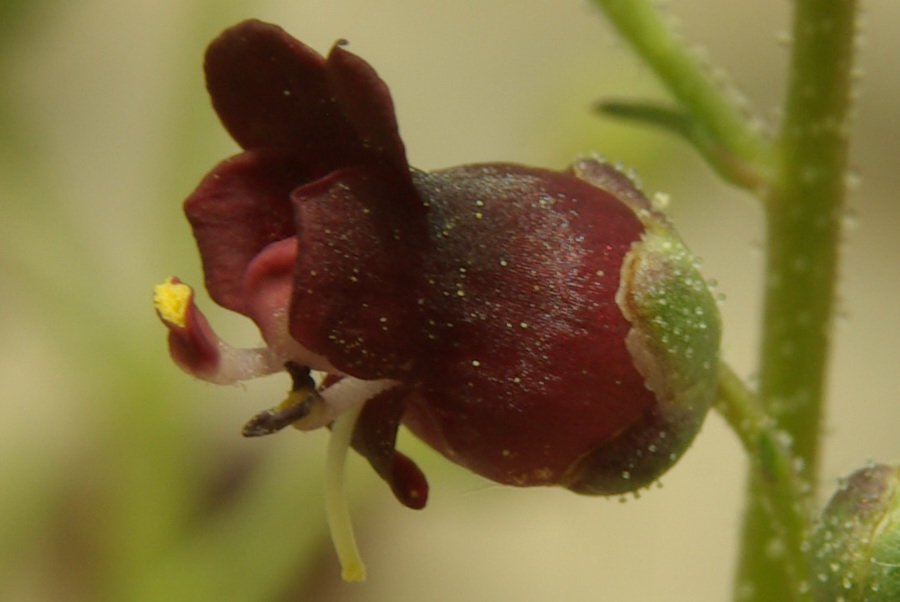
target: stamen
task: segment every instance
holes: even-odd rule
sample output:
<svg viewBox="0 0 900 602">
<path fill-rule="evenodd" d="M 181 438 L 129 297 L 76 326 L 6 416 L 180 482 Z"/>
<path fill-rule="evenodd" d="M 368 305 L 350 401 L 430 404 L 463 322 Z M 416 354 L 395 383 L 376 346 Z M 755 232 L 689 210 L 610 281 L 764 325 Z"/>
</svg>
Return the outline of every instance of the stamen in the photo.
<svg viewBox="0 0 900 602">
<path fill-rule="evenodd" d="M 310 415 L 300 421 L 294 423 L 294 427 L 301 430 L 312 430 L 329 424 L 342 414 L 360 406 L 365 402 L 390 389 L 397 386 L 400 382 L 390 379 L 364 380 L 344 375 L 339 381 L 319 392 L 325 403 L 313 407 Z"/>
<path fill-rule="evenodd" d="M 289 425 L 305 418 L 315 411 L 321 414 L 324 401 L 316 390 L 316 386 L 308 367 L 290 361 L 285 364 L 286 371 L 290 374 L 292 381 L 292 388 L 285 400 L 275 407 L 264 411 L 256 415 L 243 427 L 242 434 L 246 437 L 253 437 L 269 435 L 279 431 Z"/>
<path fill-rule="evenodd" d="M 168 341 L 170 352 L 176 364 L 186 372 L 200 379 L 220 384 L 229 384 L 272 373 L 281 369 L 283 361 L 269 348 L 242 349 L 230 346 L 218 337 L 194 302 L 194 290 L 174 276 L 154 288 L 153 302 L 158 315 L 169 331 Z"/>
<path fill-rule="evenodd" d="M 325 480 L 326 512 L 332 539 L 342 570 L 342 578 L 349 582 L 360 582 L 366 580 L 366 570 L 359 553 L 352 527 L 344 484 L 344 469 L 347 453 L 351 444 L 353 431 L 363 405 L 359 403 L 338 417 L 334 422 L 327 452 Z"/>
<path fill-rule="evenodd" d="M 306 417 L 310 412 L 313 400 L 319 396 L 313 391 L 308 393 L 292 391 L 284 401 L 278 406 L 264 411 L 257 414 L 246 423 L 242 430 L 242 435 L 246 437 L 255 437 L 273 434 L 293 423 Z"/>
<path fill-rule="evenodd" d="M 155 286 L 153 297 L 154 306 L 163 321 L 184 329 L 188 309 L 192 300 L 193 292 L 190 287 L 173 276 L 162 283 Z"/>
</svg>

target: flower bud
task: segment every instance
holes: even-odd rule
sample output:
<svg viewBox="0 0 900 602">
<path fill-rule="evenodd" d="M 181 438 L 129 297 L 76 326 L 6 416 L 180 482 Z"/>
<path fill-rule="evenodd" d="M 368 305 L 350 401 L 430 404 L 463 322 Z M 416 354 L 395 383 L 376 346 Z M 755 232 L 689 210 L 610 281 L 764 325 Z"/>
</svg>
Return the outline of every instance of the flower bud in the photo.
<svg viewBox="0 0 900 602">
<path fill-rule="evenodd" d="M 858 470 L 843 482 L 824 510 L 820 524 L 811 541 L 812 589 L 816 602 L 890 602 L 900 599 L 900 468 L 881 464 L 874 464 Z"/>
</svg>

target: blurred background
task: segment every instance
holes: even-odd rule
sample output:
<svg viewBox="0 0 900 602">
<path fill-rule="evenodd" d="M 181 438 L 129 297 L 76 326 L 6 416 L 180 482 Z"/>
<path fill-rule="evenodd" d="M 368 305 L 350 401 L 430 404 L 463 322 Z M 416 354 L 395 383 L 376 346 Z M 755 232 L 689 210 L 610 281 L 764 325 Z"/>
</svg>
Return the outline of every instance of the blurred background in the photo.
<svg viewBox="0 0 900 602">
<path fill-rule="evenodd" d="M 741 373 L 753 378 L 759 309 L 761 214 L 750 198 L 719 183 L 688 147 L 661 134 L 592 117 L 589 106 L 597 97 L 665 97 L 653 79 L 585 0 L 472 0 L 409 2 L 405 0 L 159 0 L 152 2 L 104 0 L 1 0 L 0 5 L 0 464 L 0 600 L 17 602 L 106 600 L 367 601 L 623 600 L 714 601 L 729 599 L 745 464 L 738 442 L 713 414 L 691 452 L 654 488 L 635 499 L 593 499 L 551 489 L 522 490 L 497 486 L 469 475 L 404 435 L 400 446 L 424 466 L 433 487 L 429 507 L 418 513 L 401 508 L 363 460 L 352 457 L 349 479 L 358 538 L 371 575 L 365 585 L 343 584 L 325 529 L 321 485 L 327 434 L 320 432 L 244 440 L 238 432 L 246 418 L 280 400 L 289 383 L 282 375 L 226 389 L 194 381 L 172 365 L 149 298 L 152 286 L 171 274 L 201 284 L 199 261 L 179 203 L 213 164 L 236 151 L 207 103 L 200 66 L 205 45 L 224 28 L 250 15 L 278 24 L 323 53 L 340 37 L 372 64 L 391 87 L 411 164 L 427 169 L 494 159 L 562 168 L 576 155 L 595 151 L 636 168 L 647 191 L 670 193 L 672 216 L 724 298 L 724 354 Z M 900 458 L 900 386 L 896 366 L 900 354 L 898 165 L 900 58 L 895 32 L 900 6 L 888 0 L 867 1 L 851 195 L 832 375 L 823 481 L 828 484 L 871 458 L 888 461 Z M 735 80 L 749 102 L 774 121 L 783 90 L 788 2 L 670 0 L 667 8 L 684 33 Z M 200 303 L 224 337 L 237 344 L 254 345 L 259 336 L 244 320 L 214 306 L 201 294 Z"/>
</svg>

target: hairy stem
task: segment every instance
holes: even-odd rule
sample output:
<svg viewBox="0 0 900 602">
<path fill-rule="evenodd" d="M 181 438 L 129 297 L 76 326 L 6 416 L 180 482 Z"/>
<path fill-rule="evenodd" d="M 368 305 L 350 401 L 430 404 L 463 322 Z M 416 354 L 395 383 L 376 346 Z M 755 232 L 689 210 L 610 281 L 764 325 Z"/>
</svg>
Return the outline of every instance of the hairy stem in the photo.
<svg viewBox="0 0 900 602">
<path fill-rule="evenodd" d="M 818 461 L 818 434 L 833 313 L 840 229 L 844 208 L 855 24 L 856 0 L 797 0 L 795 12 L 795 49 L 785 118 L 778 141 L 777 176 L 769 195 L 764 333 L 760 361 L 760 395 L 767 410 L 794 439 L 794 452 L 806 462 L 802 475 L 814 483 Z"/>
<path fill-rule="evenodd" d="M 793 46 L 784 119 L 774 145 L 759 134 L 750 119 L 710 76 L 708 70 L 672 31 L 650 0 L 594 0 L 621 34 L 649 64 L 679 102 L 681 111 L 649 108 L 644 104 L 624 103 L 611 107 L 628 117 L 663 126 L 688 138 L 724 177 L 763 198 L 767 214 L 766 282 L 758 399 L 726 368 L 721 369 L 720 410 L 741 438 L 753 461 L 747 491 L 747 502 L 735 597 L 742 602 L 808 601 L 809 594 L 805 541 L 811 524 L 811 503 L 817 481 L 820 433 L 845 185 L 857 0 L 794 0 Z"/>
<path fill-rule="evenodd" d="M 768 556 L 777 557 L 796 589 L 800 590 L 807 571 L 807 563 L 804 543 L 809 524 L 809 507 L 801 501 L 807 497 L 807 484 L 798 476 L 796 459 L 791 452 L 791 446 L 762 405 L 760 400 L 726 364 L 721 363 L 719 369 L 719 392 L 716 408 L 738 435 L 752 462 L 751 470 L 754 492 L 750 503 L 759 505 L 759 510 L 764 511 L 760 516 L 765 518 L 764 530 L 772 536 L 765 551 Z M 742 600 L 752 591 L 757 591 L 757 585 L 744 581 L 737 597 Z M 782 594 L 766 590 L 766 599 L 778 600 Z M 761 529 L 764 525 L 754 524 L 754 529 Z"/>
<path fill-rule="evenodd" d="M 767 194 L 767 223 L 766 280 L 763 333 L 760 360 L 760 401 L 791 447 L 799 477 L 807 484 L 794 505 L 807 508 L 817 482 L 821 421 L 834 301 L 840 228 L 844 200 L 857 0 L 795 0 L 793 26 L 794 42 L 784 120 L 777 142 L 774 178 Z M 755 472 L 750 477 L 737 591 L 740 602 L 771 602 L 808 599 L 805 573 L 791 574 L 773 549 L 808 534 L 804 532 L 785 536 L 774 526 L 766 507 L 778 502 L 768 497 L 764 477 Z"/>
</svg>

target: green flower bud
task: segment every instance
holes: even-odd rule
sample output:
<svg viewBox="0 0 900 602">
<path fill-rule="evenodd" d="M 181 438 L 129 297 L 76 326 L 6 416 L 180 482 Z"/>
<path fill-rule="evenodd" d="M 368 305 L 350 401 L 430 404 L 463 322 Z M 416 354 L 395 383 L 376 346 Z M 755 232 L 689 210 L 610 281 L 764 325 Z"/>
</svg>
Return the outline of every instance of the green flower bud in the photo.
<svg viewBox="0 0 900 602">
<path fill-rule="evenodd" d="M 857 471 L 844 481 L 824 510 L 821 522 L 812 540 L 811 583 L 816 602 L 887 602 L 900 600 L 900 468 L 881 464 L 873 464 Z"/>
</svg>

